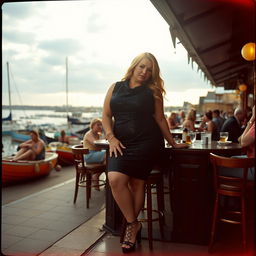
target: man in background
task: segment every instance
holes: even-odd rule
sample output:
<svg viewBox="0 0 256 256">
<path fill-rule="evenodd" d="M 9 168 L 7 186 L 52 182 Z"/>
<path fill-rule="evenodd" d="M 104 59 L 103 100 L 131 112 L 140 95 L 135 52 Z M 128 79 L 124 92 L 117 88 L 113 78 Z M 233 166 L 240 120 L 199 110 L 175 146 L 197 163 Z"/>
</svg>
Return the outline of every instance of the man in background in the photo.
<svg viewBox="0 0 256 256">
<path fill-rule="evenodd" d="M 238 143 L 238 138 L 242 135 L 243 131 L 242 126 L 243 122 L 246 117 L 246 113 L 241 107 L 237 107 L 234 112 L 234 115 L 230 117 L 226 120 L 225 121 L 220 131 L 223 132 L 228 132 L 229 134 L 228 140 L 233 142 Z"/>
</svg>

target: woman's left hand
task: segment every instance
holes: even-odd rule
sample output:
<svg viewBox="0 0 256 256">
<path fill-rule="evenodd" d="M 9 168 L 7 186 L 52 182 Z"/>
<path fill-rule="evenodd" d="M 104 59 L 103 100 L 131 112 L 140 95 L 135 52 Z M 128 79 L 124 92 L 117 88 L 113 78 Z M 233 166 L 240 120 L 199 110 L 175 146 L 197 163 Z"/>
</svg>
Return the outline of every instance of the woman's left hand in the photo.
<svg viewBox="0 0 256 256">
<path fill-rule="evenodd" d="M 189 144 L 183 143 L 175 143 L 173 146 L 173 148 L 188 148 L 189 146 Z"/>
</svg>

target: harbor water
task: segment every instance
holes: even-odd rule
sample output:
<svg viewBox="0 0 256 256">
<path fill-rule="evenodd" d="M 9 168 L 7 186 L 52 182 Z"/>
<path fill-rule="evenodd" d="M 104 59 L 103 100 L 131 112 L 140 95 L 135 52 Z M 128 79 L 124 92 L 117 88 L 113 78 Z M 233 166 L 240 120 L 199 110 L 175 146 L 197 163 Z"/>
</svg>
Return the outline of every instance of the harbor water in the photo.
<svg viewBox="0 0 256 256">
<path fill-rule="evenodd" d="M 52 110 L 12 110 L 12 119 L 20 125 L 20 129 L 26 129 L 29 127 L 37 127 L 44 130 L 45 134 L 51 137 L 56 131 L 60 132 L 61 129 L 68 127 L 67 118 L 67 112 L 56 112 Z M 2 143 L 3 149 L 2 156 L 6 156 L 14 154 L 17 150 L 19 143 L 13 141 L 11 136 L 2 134 Z M 83 113 L 81 117 L 88 119 L 88 121 L 94 118 L 101 118 L 101 113 L 90 112 L 88 113 Z M 8 109 L 2 109 L 2 118 L 6 117 L 10 114 Z M 72 116 L 72 114 L 70 111 L 69 115 Z"/>
</svg>

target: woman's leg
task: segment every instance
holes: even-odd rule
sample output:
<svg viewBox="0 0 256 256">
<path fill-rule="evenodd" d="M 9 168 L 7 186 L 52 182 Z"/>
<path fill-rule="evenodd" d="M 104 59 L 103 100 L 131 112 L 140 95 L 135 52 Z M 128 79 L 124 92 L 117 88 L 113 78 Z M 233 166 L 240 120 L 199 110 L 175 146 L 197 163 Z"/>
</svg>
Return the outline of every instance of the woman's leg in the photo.
<svg viewBox="0 0 256 256">
<path fill-rule="evenodd" d="M 26 148 L 23 148 L 19 149 L 19 150 L 13 159 L 16 160 L 16 158 L 25 153 L 28 149 Z"/>
<path fill-rule="evenodd" d="M 128 223 L 132 223 L 133 226 L 126 229 L 126 233 L 125 236 L 124 241 L 132 243 L 132 244 L 135 243 L 136 237 L 136 235 L 142 224 L 134 222 L 137 218 L 135 211 L 133 193 L 132 193 L 128 184 L 131 178 L 128 176 L 124 174 L 117 172 L 108 172 L 108 178 L 112 193 L 115 200 L 123 214 L 125 218 Z M 121 246 L 124 248 L 129 248 L 132 246 L 126 243 L 125 243 Z"/>
<path fill-rule="evenodd" d="M 109 182 L 112 192 L 113 196 L 124 216 L 128 222 L 133 222 L 136 218 L 134 208 L 133 196 L 128 186 L 128 183 L 130 179 L 130 177 L 122 173 L 116 172 L 108 172 L 108 178 Z"/>
<path fill-rule="evenodd" d="M 17 155 L 15 156 L 13 160 L 35 160 L 36 155 L 31 149 L 29 150 L 28 150 L 24 152 L 17 157 Z"/>
<path fill-rule="evenodd" d="M 144 204 L 145 196 L 145 181 L 140 179 L 132 178 L 131 177 L 129 184 L 131 192 L 133 196 L 134 204 L 134 209 L 136 218 L 137 218 Z"/>
</svg>

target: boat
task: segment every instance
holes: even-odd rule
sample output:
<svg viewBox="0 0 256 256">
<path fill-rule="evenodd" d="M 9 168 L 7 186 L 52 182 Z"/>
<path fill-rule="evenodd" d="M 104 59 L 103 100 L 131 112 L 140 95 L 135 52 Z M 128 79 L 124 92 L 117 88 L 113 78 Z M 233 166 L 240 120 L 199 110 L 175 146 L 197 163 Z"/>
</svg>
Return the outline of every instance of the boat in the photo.
<svg viewBox="0 0 256 256">
<path fill-rule="evenodd" d="M 11 96 L 10 83 L 9 68 L 9 64 L 7 61 L 7 71 L 8 87 L 9 105 L 9 115 L 6 117 L 2 118 L 2 135 L 12 135 L 13 132 L 19 129 L 21 129 L 21 125 L 14 120 L 13 121 L 12 110 Z"/>
<path fill-rule="evenodd" d="M 45 159 L 36 161 L 32 161 L 24 160 L 13 161 L 11 157 L 3 157 L 2 160 L 2 185 L 5 185 L 15 183 L 22 182 L 34 179 L 48 175 L 51 171 L 52 169 L 57 167 L 57 163 L 58 153 L 46 152 L 46 156 Z"/>
<path fill-rule="evenodd" d="M 73 165 L 74 163 L 74 159 L 72 151 L 72 145 L 79 144 L 80 144 L 80 140 L 75 140 L 75 137 L 71 146 L 65 143 L 59 142 L 51 142 L 46 149 L 47 152 L 56 152 L 58 155 L 58 164 L 62 166 Z M 69 140 L 70 142 L 72 141 L 70 140 Z"/>
<path fill-rule="evenodd" d="M 16 131 L 12 131 L 11 136 L 12 136 L 12 140 L 16 142 L 24 142 L 30 139 L 31 139 L 30 132 L 29 130 L 18 130 Z"/>
<path fill-rule="evenodd" d="M 67 120 L 67 124 L 68 128 L 70 131 L 70 133 L 77 136 L 81 139 L 81 133 L 76 133 L 79 131 L 85 130 L 83 129 L 89 130 L 90 120 L 89 120 L 86 118 L 82 118 L 82 113 L 80 112 L 73 112 L 71 117 L 70 115 L 69 117 L 69 111 L 68 106 L 69 108 L 68 95 L 69 91 L 68 76 L 68 59 L 66 56 L 66 106 Z"/>
<path fill-rule="evenodd" d="M 16 142 L 20 142 L 21 143 L 31 139 L 30 133 L 32 129 L 24 129 L 22 130 L 12 131 L 11 136 L 12 136 L 12 140 Z M 49 137 L 50 136 L 45 135 L 45 131 L 39 128 L 38 131 L 40 138 L 47 144 L 52 142 L 57 141 L 57 139 Z"/>
</svg>

